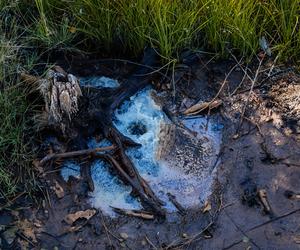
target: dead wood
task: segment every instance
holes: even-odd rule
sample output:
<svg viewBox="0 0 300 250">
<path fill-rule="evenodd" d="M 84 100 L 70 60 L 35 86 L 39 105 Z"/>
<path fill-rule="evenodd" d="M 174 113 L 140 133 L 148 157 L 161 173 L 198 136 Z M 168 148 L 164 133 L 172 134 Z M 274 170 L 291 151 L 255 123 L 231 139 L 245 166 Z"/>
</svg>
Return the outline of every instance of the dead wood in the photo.
<svg viewBox="0 0 300 250">
<path fill-rule="evenodd" d="M 45 106 L 45 109 L 42 116 L 47 121 L 42 121 L 50 125 L 59 127 L 63 135 L 67 136 L 66 130 L 69 126 L 69 124 L 78 111 L 79 100 L 82 95 L 81 89 L 79 85 L 79 80 L 75 76 L 71 74 L 67 74 L 60 66 L 55 66 L 48 70 L 46 76 L 42 78 L 21 73 L 21 80 L 31 85 L 33 91 L 38 91 L 43 98 Z"/>
<path fill-rule="evenodd" d="M 161 205 L 163 204 L 156 196 L 147 183 L 140 175 L 132 162 L 125 152 L 126 148 L 131 147 L 139 146 L 139 144 L 120 133 L 113 123 L 112 118 L 114 111 L 127 99 L 151 83 L 153 75 L 151 70 L 155 64 L 156 58 L 156 52 L 151 49 L 145 51 L 143 60 L 135 72 L 124 82 L 119 87 L 110 89 L 106 88 L 81 87 L 82 97 L 79 99 L 77 116 L 72 116 L 71 122 L 65 123 L 64 132 L 63 134 L 68 136 L 67 141 L 80 148 L 82 150 L 65 153 L 48 155 L 40 161 L 41 166 L 52 159 L 75 157 L 86 155 L 92 155 L 92 158 L 99 158 L 106 161 L 113 167 L 124 182 L 132 186 L 134 192 L 138 194 L 145 208 L 150 208 L 156 215 L 164 217 L 165 212 Z M 110 141 L 112 146 L 99 149 L 87 149 L 87 139 L 102 134 L 102 138 Z M 91 164 L 85 164 L 83 171 L 84 177 L 90 189 L 93 190 L 93 182 L 91 176 Z M 102 154 L 96 153 L 102 151 L 109 151 L 113 152 L 106 152 Z M 59 134 L 58 128 L 53 128 Z"/>
<path fill-rule="evenodd" d="M 112 207 L 113 210 L 117 213 L 128 216 L 140 218 L 147 220 L 152 220 L 154 219 L 154 215 L 153 214 L 146 211 L 140 210 L 121 209 L 121 208 Z"/>
<path fill-rule="evenodd" d="M 40 159 L 39 165 L 42 166 L 46 163 L 52 160 L 61 159 L 70 158 L 87 155 L 95 154 L 95 153 L 107 151 L 115 149 L 115 147 L 113 146 L 108 146 L 106 147 L 98 148 L 81 150 L 62 153 L 55 153 L 49 154 L 46 156 L 41 160 Z"/>
<path fill-rule="evenodd" d="M 128 183 L 139 196 L 144 204 L 145 204 L 153 211 L 158 215 L 163 217 L 165 216 L 165 212 L 163 208 L 161 208 L 161 203 L 160 203 L 158 198 L 156 197 L 151 189 L 148 185 L 146 181 L 140 176 L 138 172 L 134 167 L 132 164 L 132 166 L 134 169 L 134 175 L 135 176 L 131 177 L 127 173 L 120 165 L 116 159 L 112 156 L 107 154 L 102 154 L 104 155 L 95 155 L 95 157 L 104 159 L 108 162 L 114 167 L 125 182 Z"/>
<path fill-rule="evenodd" d="M 195 115 L 200 113 L 205 110 L 211 110 L 219 107 L 222 103 L 222 101 L 218 99 L 213 101 L 208 102 L 198 103 L 196 104 L 184 111 L 184 115 Z"/>
<path fill-rule="evenodd" d="M 269 214 L 273 211 L 272 210 L 267 197 L 267 193 L 265 189 L 262 189 L 258 190 L 258 196 L 263 206 L 264 212 L 268 214 Z"/>
<path fill-rule="evenodd" d="M 175 207 L 176 207 L 178 211 L 181 215 L 185 215 L 186 213 L 185 209 L 182 206 L 176 199 L 176 196 L 172 195 L 171 193 L 167 193 L 169 199 Z"/>
<path fill-rule="evenodd" d="M 287 197 L 289 199 L 296 200 L 300 200 L 300 193 L 296 193 L 291 190 L 286 190 L 284 193 L 285 197 Z"/>
</svg>

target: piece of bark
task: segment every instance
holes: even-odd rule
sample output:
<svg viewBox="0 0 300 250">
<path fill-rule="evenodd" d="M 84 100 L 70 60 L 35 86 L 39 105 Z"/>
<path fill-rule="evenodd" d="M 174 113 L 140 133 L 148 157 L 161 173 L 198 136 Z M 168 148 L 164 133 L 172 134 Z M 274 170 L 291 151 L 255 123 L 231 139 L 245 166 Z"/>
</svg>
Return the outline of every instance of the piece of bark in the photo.
<svg viewBox="0 0 300 250">
<path fill-rule="evenodd" d="M 112 207 L 113 210 L 117 213 L 128 216 L 136 217 L 141 218 L 147 220 L 152 220 L 154 219 L 154 215 L 151 213 L 146 211 L 140 210 L 121 209 L 121 208 Z"/>
<path fill-rule="evenodd" d="M 220 106 L 222 103 L 222 101 L 218 99 L 210 102 L 208 102 L 198 103 L 187 109 L 182 113 L 185 115 L 195 115 L 202 112 L 203 111 L 207 109 L 211 110 L 216 108 Z"/>
</svg>

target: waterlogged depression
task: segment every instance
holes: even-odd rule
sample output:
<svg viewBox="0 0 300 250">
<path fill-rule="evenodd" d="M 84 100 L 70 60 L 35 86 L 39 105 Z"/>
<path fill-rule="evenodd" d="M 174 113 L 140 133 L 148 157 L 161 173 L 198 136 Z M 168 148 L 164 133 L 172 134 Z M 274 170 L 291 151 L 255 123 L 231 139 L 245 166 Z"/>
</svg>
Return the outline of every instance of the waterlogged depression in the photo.
<svg viewBox="0 0 300 250">
<path fill-rule="evenodd" d="M 221 138 L 222 125 L 215 120 L 209 120 L 205 117 L 182 119 L 179 125 L 175 125 L 169 120 L 161 109 L 154 101 L 151 96 L 151 89 L 147 88 L 134 95 L 115 112 L 114 122 L 119 131 L 142 145 L 140 148 L 129 148 L 127 153 L 143 178 L 147 181 L 157 196 L 165 202 L 167 211 L 172 212 L 177 210 L 168 199 L 168 193 L 175 195 L 178 202 L 185 208 L 192 208 L 202 205 L 211 193 L 214 176 L 216 169 Z M 92 177 L 96 188 L 91 195 L 91 203 L 96 207 L 101 208 L 104 213 L 115 217 L 111 207 L 134 209 L 142 208 L 141 204 L 138 199 L 131 196 L 131 187 L 126 185 L 111 171 L 111 167 L 102 161 L 98 160 L 93 163 L 92 170 Z M 109 78 L 99 77 L 94 77 L 89 79 L 84 79 L 84 83 L 98 87 L 118 87 L 118 82 Z M 78 176 L 81 168 L 76 163 L 69 161 L 62 170 L 62 175 L 66 181 L 70 175 Z M 110 142 L 106 140 L 99 142 L 92 138 L 88 142 L 89 147 L 92 148 L 110 145 Z"/>
</svg>

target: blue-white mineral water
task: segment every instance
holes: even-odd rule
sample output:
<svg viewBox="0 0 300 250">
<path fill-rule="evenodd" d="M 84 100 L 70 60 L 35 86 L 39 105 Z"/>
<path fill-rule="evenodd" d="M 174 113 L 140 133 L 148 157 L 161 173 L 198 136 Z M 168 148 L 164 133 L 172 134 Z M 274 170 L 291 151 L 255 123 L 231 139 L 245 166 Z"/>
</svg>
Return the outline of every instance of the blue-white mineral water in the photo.
<svg viewBox="0 0 300 250">
<path fill-rule="evenodd" d="M 207 144 L 203 143 L 203 148 L 207 145 L 212 149 L 212 153 L 206 157 L 206 162 L 210 167 L 197 170 L 196 174 L 192 170 L 189 174 L 183 169 L 185 166 L 180 167 L 180 164 L 176 164 L 176 157 L 167 161 L 156 158 L 158 145 L 161 139 L 159 138 L 161 125 L 171 123 L 159 107 L 151 97 L 151 89 L 144 89 L 123 103 L 121 107 L 115 111 L 114 123 L 120 132 L 142 145 L 140 148 L 131 148 L 127 150 L 127 153 L 135 165 L 140 174 L 149 184 L 157 196 L 165 202 L 167 211 L 172 212 L 177 210 L 169 201 L 167 195 L 168 192 L 176 196 L 177 201 L 185 208 L 191 208 L 201 206 L 211 193 L 215 169 L 211 167 L 215 165 L 221 139 L 220 124 L 208 121 L 205 117 L 200 117 L 192 119 L 187 119 L 182 121 L 185 127 L 190 131 L 195 131 L 195 140 L 206 138 Z M 101 209 L 104 213 L 114 216 L 111 207 L 138 209 L 142 208 L 139 199 L 131 196 L 131 187 L 123 183 L 115 173 L 112 167 L 102 161 L 98 160 L 92 164 L 92 177 L 95 185 L 95 189 L 91 196 L 91 201 L 92 205 Z M 101 87 L 114 87 L 119 86 L 117 82 L 113 83 L 114 80 L 107 78 L 92 78 L 91 80 L 87 79 L 85 81 L 94 86 Z M 62 172 L 63 177 L 67 180 L 69 175 L 73 175 L 78 176 L 78 172 L 79 166 L 72 162 L 66 162 Z M 104 140 L 98 143 L 92 137 L 88 144 L 90 148 L 105 146 L 110 145 L 110 141 Z M 189 159 L 192 165 L 195 159 Z"/>
</svg>

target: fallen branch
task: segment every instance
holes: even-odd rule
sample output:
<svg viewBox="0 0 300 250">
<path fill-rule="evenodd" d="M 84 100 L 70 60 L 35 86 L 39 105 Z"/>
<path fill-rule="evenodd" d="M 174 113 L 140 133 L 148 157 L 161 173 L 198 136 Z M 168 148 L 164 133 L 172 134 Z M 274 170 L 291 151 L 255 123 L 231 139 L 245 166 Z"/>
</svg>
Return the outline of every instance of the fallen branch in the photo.
<svg viewBox="0 0 300 250">
<path fill-rule="evenodd" d="M 148 205 L 158 216 L 165 217 L 165 213 L 166 214 L 164 210 L 157 201 L 156 197 L 151 197 L 152 192 L 146 183 L 142 178 L 142 177 L 137 178 L 137 176 L 133 177 L 133 178 L 128 175 L 123 169 L 117 161 L 111 155 L 105 154 L 101 154 L 103 155 L 95 155 L 95 157 L 104 159 L 110 163 L 111 165 L 115 167 L 121 177 L 129 184 L 130 184 L 134 191 L 136 191 L 139 195 L 142 201 Z M 139 176 L 138 172 L 135 173 Z"/>
<path fill-rule="evenodd" d="M 184 115 L 194 115 L 198 114 L 207 109 L 210 110 L 218 108 L 222 103 L 222 101 L 218 99 L 213 101 L 208 102 L 198 103 L 196 104 L 184 111 Z"/>
<path fill-rule="evenodd" d="M 275 217 L 267 221 L 257 225 L 247 230 L 246 232 L 249 232 L 261 227 L 273 222 L 278 220 L 289 216 L 295 213 L 300 212 L 300 208 L 298 208 L 296 209 L 291 211 L 280 216 Z"/>
<path fill-rule="evenodd" d="M 113 150 L 115 149 L 115 146 L 108 146 L 106 147 L 98 148 L 82 150 L 68 152 L 62 153 L 57 153 L 49 154 L 42 159 L 39 163 L 40 166 L 42 166 L 49 161 L 57 159 L 62 159 L 67 158 L 76 157 L 84 155 L 88 155 L 95 154 L 101 152 Z"/>
<path fill-rule="evenodd" d="M 138 210 L 123 209 L 114 207 L 111 207 L 114 211 L 115 212 L 123 215 L 135 217 L 141 218 L 147 220 L 152 220 L 154 219 L 154 215 L 151 213 L 146 211 Z"/>
<path fill-rule="evenodd" d="M 224 88 L 228 82 L 227 80 L 228 78 L 236 67 L 238 66 L 242 59 L 238 62 L 238 64 L 233 66 L 225 77 L 217 93 L 211 100 L 211 101 L 200 104 L 198 103 L 194 105 L 188 109 L 183 113 L 186 115 L 192 115 L 197 114 L 207 109 L 210 111 L 212 109 L 218 107 L 222 104 L 222 101 L 218 99 Z"/>
</svg>

